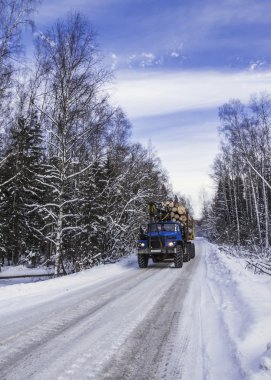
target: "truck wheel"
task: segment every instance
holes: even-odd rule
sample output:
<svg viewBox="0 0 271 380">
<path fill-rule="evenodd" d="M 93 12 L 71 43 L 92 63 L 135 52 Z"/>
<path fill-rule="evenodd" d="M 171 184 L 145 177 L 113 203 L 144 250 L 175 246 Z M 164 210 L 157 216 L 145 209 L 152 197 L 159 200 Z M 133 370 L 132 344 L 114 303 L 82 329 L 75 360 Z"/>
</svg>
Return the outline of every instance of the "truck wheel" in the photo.
<svg viewBox="0 0 271 380">
<path fill-rule="evenodd" d="M 181 246 L 178 246 L 175 253 L 174 254 L 174 264 L 175 268 L 182 268 L 183 262 L 183 250 Z"/>
<path fill-rule="evenodd" d="M 190 260 L 191 254 L 191 244 L 187 244 L 184 255 L 183 256 L 183 260 L 184 262 L 188 262 Z"/>
<path fill-rule="evenodd" d="M 191 256 L 190 254 L 191 259 L 195 258 L 195 247 L 194 243 L 191 243 Z"/>
<path fill-rule="evenodd" d="M 144 254 L 138 254 L 138 262 L 139 268 L 147 268 L 148 264 L 148 256 Z"/>
</svg>

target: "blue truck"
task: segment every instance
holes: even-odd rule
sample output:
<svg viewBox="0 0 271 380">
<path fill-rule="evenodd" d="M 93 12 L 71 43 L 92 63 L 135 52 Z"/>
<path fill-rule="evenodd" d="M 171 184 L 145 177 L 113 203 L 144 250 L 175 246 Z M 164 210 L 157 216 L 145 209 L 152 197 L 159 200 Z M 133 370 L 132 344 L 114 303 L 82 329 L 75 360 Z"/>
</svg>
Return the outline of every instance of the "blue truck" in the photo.
<svg viewBox="0 0 271 380">
<path fill-rule="evenodd" d="M 195 257 L 195 247 L 193 242 L 194 236 L 194 223 L 192 218 L 186 212 L 179 216 L 179 220 L 175 220 L 177 216 L 176 211 L 177 207 L 162 207 L 150 202 L 149 207 L 150 220 L 145 231 L 141 227 L 140 237 L 138 241 L 138 251 L 137 249 L 138 264 L 140 268 L 147 268 L 149 260 L 150 258 L 154 263 L 171 260 L 173 260 L 175 268 L 180 268 L 183 266 L 183 262 L 186 262 Z M 171 209 L 175 210 L 175 214 Z"/>
</svg>

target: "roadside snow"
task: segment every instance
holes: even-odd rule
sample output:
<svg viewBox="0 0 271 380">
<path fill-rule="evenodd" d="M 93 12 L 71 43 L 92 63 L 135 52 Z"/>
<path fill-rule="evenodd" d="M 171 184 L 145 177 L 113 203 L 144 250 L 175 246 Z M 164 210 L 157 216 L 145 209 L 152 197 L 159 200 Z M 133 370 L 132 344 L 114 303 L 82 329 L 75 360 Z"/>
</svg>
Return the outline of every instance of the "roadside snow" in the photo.
<svg viewBox="0 0 271 380">
<path fill-rule="evenodd" d="M 6 286 L 23 283 L 29 283 L 42 281 L 47 280 L 53 272 L 53 268 L 36 267 L 38 268 L 28 268 L 24 265 L 18 265 L 16 266 L 1 266 L 0 275 L 0 288 Z M 9 279 L 5 279 L 2 277 L 11 277 L 13 276 L 36 276 L 34 277 L 20 277 Z M 38 275 L 42 275 L 41 277 L 37 277 Z M 48 277 L 46 276 L 48 273 Z"/>
<path fill-rule="evenodd" d="M 32 275 L 49 274 L 53 273 L 53 270 L 48 268 L 41 267 L 35 268 L 27 268 L 26 266 L 22 265 L 18 265 L 14 266 L 2 266 L 1 268 L 0 275 L 0 279 L 4 276 L 13 276 L 28 275 Z"/>
<path fill-rule="evenodd" d="M 27 283 L 16 283 L 16 279 L 12 280 L 1 280 L 4 281 L 12 281 L 12 285 L 0 287 L 0 313 L 3 314 L 5 312 L 16 311 L 26 307 L 46 302 L 59 297 L 60 298 L 69 291 L 69 292 L 73 292 L 93 284 L 108 280 L 127 270 L 131 270 L 137 266 L 137 263 L 135 255 L 123 259 L 119 262 L 115 264 L 108 264 L 95 267 L 81 272 L 58 278 L 43 281 Z"/>
<path fill-rule="evenodd" d="M 230 351 L 233 359 L 239 367 L 243 378 L 247 378 L 251 380 L 271 380 L 271 277 L 267 275 L 255 275 L 246 269 L 244 260 L 223 253 L 215 246 L 206 242 L 209 246 L 205 248 L 204 254 L 206 273 L 206 283 L 202 292 L 203 304 L 203 323 L 212 320 L 213 329 L 218 329 L 223 332 L 225 351 Z M 219 354 L 216 347 L 210 343 L 212 332 L 205 328 L 205 338 L 206 350 L 212 361 L 216 355 L 219 360 Z M 226 362 L 222 358 L 226 352 L 220 352 L 223 354 L 217 364 L 213 363 L 214 367 L 220 372 L 219 367 Z M 208 299 L 208 290 L 210 293 L 212 300 Z M 220 378 L 215 376 L 210 378 L 215 379 Z M 212 306 L 217 309 L 212 311 Z"/>
</svg>

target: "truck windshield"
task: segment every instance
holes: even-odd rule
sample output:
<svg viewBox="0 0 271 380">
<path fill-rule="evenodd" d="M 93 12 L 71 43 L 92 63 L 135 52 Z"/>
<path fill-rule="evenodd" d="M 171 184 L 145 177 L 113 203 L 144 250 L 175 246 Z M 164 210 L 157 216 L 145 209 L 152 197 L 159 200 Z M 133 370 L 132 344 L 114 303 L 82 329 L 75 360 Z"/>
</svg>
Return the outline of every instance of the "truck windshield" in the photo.
<svg viewBox="0 0 271 380">
<path fill-rule="evenodd" d="M 175 224 L 166 224 L 158 223 L 156 224 L 150 224 L 149 227 L 149 232 L 153 232 L 162 231 L 174 232 L 178 231 L 178 226 Z"/>
</svg>

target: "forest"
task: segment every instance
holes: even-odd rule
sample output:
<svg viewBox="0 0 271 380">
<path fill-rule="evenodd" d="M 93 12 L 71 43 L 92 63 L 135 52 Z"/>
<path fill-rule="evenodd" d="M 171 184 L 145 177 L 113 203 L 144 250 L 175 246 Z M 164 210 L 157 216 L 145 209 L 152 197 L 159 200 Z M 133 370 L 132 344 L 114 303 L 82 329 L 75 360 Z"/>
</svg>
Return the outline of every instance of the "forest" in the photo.
<svg viewBox="0 0 271 380">
<path fill-rule="evenodd" d="M 31 17 L 37 5 L 34 0 L 0 0 L 0 105 L 1 109 L 0 182 L 0 260 L 11 265 L 28 262 L 33 264 L 54 265 L 56 275 L 77 271 L 101 262 L 113 261 L 132 251 L 138 236 L 140 223 L 145 219 L 148 202 L 154 199 L 158 202 L 171 194 L 168 178 L 152 148 L 146 148 L 131 140 L 131 124 L 120 107 L 111 107 L 107 88 L 113 77 L 112 73 L 104 64 L 95 33 L 89 21 L 78 13 L 69 14 L 64 20 L 57 20 L 49 30 L 36 32 L 34 57 L 32 64 L 27 64 L 23 54 L 22 33 L 25 27 L 33 27 Z"/>
<path fill-rule="evenodd" d="M 212 174 L 216 187 L 215 195 L 212 201 L 205 201 L 203 207 L 203 217 L 202 222 L 207 236 L 213 241 L 247 247 L 252 252 L 258 252 L 264 256 L 268 255 L 271 233 L 270 227 L 271 203 L 270 198 L 271 190 L 271 96 L 267 92 L 252 96 L 248 104 L 244 104 L 238 99 L 230 101 L 219 108 L 221 149 L 219 154 L 216 158 L 213 167 Z"/>
</svg>

